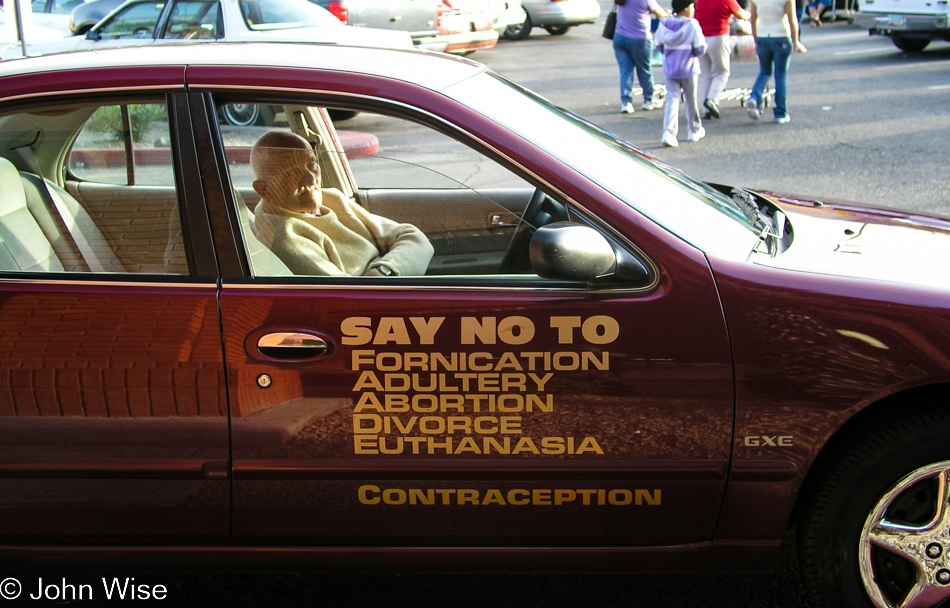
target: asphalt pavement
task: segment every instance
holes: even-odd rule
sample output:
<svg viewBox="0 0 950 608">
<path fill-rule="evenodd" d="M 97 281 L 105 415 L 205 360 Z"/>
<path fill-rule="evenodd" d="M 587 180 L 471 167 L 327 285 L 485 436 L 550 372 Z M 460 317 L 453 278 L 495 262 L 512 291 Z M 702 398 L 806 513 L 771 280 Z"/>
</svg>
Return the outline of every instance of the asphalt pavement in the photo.
<svg viewBox="0 0 950 608">
<path fill-rule="evenodd" d="M 617 134 L 651 154 L 705 181 L 798 194 L 855 201 L 950 216 L 950 182 L 946 157 L 950 147 L 950 42 L 934 41 L 923 54 L 906 54 L 885 38 L 872 36 L 842 20 L 817 28 L 803 27 L 802 40 L 809 52 L 791 56 L 788 103 L 792 122 L 784 125 L 773 124 L 770 110 L 753 122 L 735 99 L 722 103 L 722 118 L 704 121 L 707 135 L 700 143 L 688 144 L 682 136 L 678 149 L 660 146 L 664 111 L 641 112 L 638 98 L 634 115 L 620 115 L 619 74 L 610 41 L 600 38 L 601 23 L 578 27 L 557 38 L 538 31 L 525 42 L 502 42 L 494 49 L 475 53 L 472 58 L 564 107 Z M 759 68 L 754 59 L 733 60 L 729 88 L 751 88 Z M 663 83 L 662 69 L 653 68 L 657 82 Z M 603 20 L 611 2 L 601 0 Z M 681 108 L 681 133 L 686 130 Z"/>
</svg>

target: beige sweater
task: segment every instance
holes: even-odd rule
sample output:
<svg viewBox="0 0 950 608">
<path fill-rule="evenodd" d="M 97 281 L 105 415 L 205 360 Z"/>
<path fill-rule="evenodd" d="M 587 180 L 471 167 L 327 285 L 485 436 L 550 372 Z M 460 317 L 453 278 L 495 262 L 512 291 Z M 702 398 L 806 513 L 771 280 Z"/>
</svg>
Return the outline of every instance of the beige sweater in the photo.
<svg viewBox="0 0 950 608">
<path fill-rule="evenodd" d="M 286 210 L 262 200 L 255 210 L 256 231 L 261 242 L 270 249 L 297 275 L 338 276 L 360 276 L 372 268 L 384 265 L 400 276 L 424 275 L 433 254 L 433 248 L 423 233 L 411 224 L 399 224 L 386 218 L 372 214 L 361 207 L 351 203 L 337 189 L 323 189 L 321 216 L 316 217 Z"/>
</svg>

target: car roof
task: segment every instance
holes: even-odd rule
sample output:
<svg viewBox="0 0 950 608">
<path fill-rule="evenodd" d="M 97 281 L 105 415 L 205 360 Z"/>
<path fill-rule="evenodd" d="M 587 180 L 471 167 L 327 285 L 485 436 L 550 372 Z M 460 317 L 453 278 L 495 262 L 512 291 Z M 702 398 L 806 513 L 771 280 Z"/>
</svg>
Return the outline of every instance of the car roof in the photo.
<svg viewBox="0 0 950 608">
<path fill-rule="evenodd" d="M 0 78 L 7 76 L 46 73 L 58 71 L 110 68 L 137 68 L 155 66 L 186 67 L 190 65 L 212 65 L 305 68 L 358 73 L 409 82 L 437 91 L 487 70 L 485 66 L 469 60 L 444 54 L 413 50 L 398 50 L 314 43 L 250 42 L 208 42 L 199 44 L 189 43 L 131 47 L 54 54 L 0 61 Z"/>
</svg>

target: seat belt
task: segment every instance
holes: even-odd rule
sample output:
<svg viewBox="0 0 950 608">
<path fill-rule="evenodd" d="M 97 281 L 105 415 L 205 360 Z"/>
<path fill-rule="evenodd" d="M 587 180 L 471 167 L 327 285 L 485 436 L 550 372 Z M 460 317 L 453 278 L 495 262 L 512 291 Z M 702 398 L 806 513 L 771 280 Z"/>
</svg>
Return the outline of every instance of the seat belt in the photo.
<svg viewBox="0 0 950 608">
<path fill-rule="evenodd" d="M 80 227 L 62 200 L 57 196 L 53 195 L 44 177 L 30 145 L 25 145 L 14 149 L 26 163 L 31 171 L 37 175 L 43 186 L 40 190 L 40 194 L 48 208 L 55 209 L 90 270 L 101 273 L 106 271 L 91 248 Z"/>
</svg>

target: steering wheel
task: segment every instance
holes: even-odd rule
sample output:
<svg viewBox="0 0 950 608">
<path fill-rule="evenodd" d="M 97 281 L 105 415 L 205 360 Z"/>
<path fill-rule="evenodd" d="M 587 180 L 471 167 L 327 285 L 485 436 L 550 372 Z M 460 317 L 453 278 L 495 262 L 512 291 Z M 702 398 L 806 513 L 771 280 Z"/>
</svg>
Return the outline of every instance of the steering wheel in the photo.
<svg viewBox="0 0 950 608">
<path fill-rule="evenodd" d="M 534 233 L 539 226 L 539 218 L 548 196 L 540 188 L 535 190 L 526 206 L 499 267 L 499 274 L 519 274 L 531 271 L 529 252 L 529 244 Z"/>
</svg>

